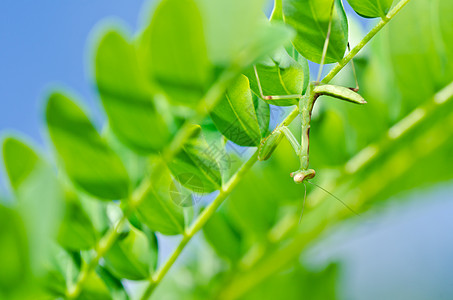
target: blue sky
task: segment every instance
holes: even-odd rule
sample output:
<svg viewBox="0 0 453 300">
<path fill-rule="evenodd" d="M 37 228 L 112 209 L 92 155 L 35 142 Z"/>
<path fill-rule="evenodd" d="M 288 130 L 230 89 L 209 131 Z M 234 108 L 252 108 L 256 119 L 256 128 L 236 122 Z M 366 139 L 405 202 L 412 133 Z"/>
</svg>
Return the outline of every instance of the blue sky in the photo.
<svg viewBox="0 0 453 300">
<path fill-rule="evenodd" d="M 99 126 L 103 117 L 93 86 L 90 80 L 88 64 L 89 60 L 89 49 L 87 41 L 91 31 L 95 25 L 105 18 L 114 16 L 121 19 L 132 29 L 136 29 L 140 10 L 143 5 L 144 0 L 68 0 L 60 1 L 43 0 L 35 1 L 13 0 L 1 0 L 0 5 L 0 131 L 3 135 L 6 131 L 13 130 L 27 136 L 40 145 L 44 146 L 42 106 L 46 89 L 54 84 L 62 84 L 75 92 L 87 106 Z M 0 177 L 0 194 L 5 190 L 3 173 Z"/>
<path fill-rule="evenodd" d="M 100 112 L 92 84 L 90 83 L 87 65 L 88 57 L 87 40 L 94 25 L 106 17 L 115 16 L 121 18 L 132 28 L 136 28 L 137 19 L 143 0 L 100 0 L 92 1 L 84 0 L 70 1 L 42 0 L 38 1 L 2 0 L 0 4 L 0 129 L 14 129 L 24 133 L 42 144 L 40 129 L 42 125 L 42 104 L 44 91 L 51 83 L 61 83 L 72 89 L 81 96 L 95 114 L 98 121 Z"/>
</svg>

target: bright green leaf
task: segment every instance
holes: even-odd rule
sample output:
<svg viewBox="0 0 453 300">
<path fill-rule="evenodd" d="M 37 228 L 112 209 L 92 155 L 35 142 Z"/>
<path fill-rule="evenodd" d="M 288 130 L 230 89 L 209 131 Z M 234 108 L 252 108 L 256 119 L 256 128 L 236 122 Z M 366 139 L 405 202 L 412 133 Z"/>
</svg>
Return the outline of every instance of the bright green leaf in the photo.
<svg viewBox="0 0 453 300">
<path fill-rule="evenodd" d="M 6 294 L 10 293 L 21 286 L 29 278 L 29 259 L 27 238 L 24 224 L 19 214 L 15 211 L 0 204 L 0 264 L 1 268 L 0 277 L 0 299 L 3 294 Z"/>
<path fill-rule="evenodd" d="M 297 37 L 293 40 L 293 44 L 299 53 L 313 62 L 320 63 L 324 45 L 327 35 L 332 4 L 335 3 L 332 18 L 331 31 L 329 43 L 325 60 L 325 63 L 331 63 L 340 61 L 344 55 L 348 41 L 348 29 L 347 18 L 341 0 L 285 0 L 283 3 L 283 14 L 285 23 L 291 26 L 297 31 Z"/>
<path fill-rule="evenodd" d="M 211 69 L 206 47 L 202 18 L 197 4 L 192 0 L 163 0 L 157 5 L 149 26 L 143 34 L 140 46 L 140 54 L 150 80 L 158 85 L 168 96 L 172 103 L 181 105 L 194 106 L 201 100 L 211 80 Z"/>
<path fill-rule="evenodd" d="M 241 74 L 230 86 L 227 90 L 224 97 L 221 99 L 211 113 L 212 120 L 220 132 L 227 138 L 237 144 L 243 146 L 255 146 L 259 145 L 261 135 L 258 120 L 256 114 L 248 79 Z"/>
<path fill-rule="evenodd" d="M 110 294 L 110 292 L 106 284 L 96 273 L 92 272 L 93 273 L 89 274 L 87 279 L 80 294 L 77 299 L 80 300 L 113 300 Z"/>
<path fill-rule="evenodd" d="M 288 26 L 281 24 L 270 23 L 266 20 L 262 25 L 259 32 L 253 38 L 241 54 L 242 58 L 239 65 L 245 68 L 249 67 L 275 52 L 281 47 L 289 43 L 296 33 Z"/>
<path fill-rule="evenodd" d="M 367 18 L 372 18 L 379 17 L 384 18 L 392 5 L 393 0 L 347 0 L 353 9 L 360 15 Z"/>
<path fill-rule="evenodd" d="M 94 227 L 89 217 L 81 205 L 80 201 L 75 194 L 66 191 L 65 198 L 65 206 L 63 218 L 59 230 L 57 238 L 60 245 L 67 249 L 73 250 L 90 249 L 96 244 L 97 239 Z"/>
<path fill-rule="evenodd" d="M 284 48 L 280 48 L 276 53 L 260 62 L 256 67 L 259 79 L 263 92 L 263 96 L 284 95 L 301 95 L 304 90 L 305 73 L 302 66 L 291 57 L 288 54 Z M 261 97 L 257 79 L 254 68 L 252 66 L 243 73 L 249 78 L 251 87 L 255 94 Z M 298 104 L 298 99 L 294 99 L 274 100 L 266 100 L 268 103 L 280 106 L 286 106 Z"/>
<path fill-rule="evenodd" d="M 206 41 L 208 48 L 208 53 L 212 61 L 219 66 L 227 66 L 237 61 L 241 51 L 243 51 L 244 47 L 249 44 L 259 31 L 260 23 L 263 18 L 262 12 L 263 0 L 251 0 L 247 1 L 239 0 L 232 0 L 228 1 L 220 0 L 196 0 L 200 8 L 203 18 L 203 22 L 206 35 Z"/>
<path fill-rule="evenodd" d="M 157 111 L 156 104 L 149 85 L 139 66 L 134 47 L 118 32 L 112 30 L 105 33 L 99 43 L 96 54 L 96 81 L 102 102 L 108 117 L 111 128 L 120 139 L 135 150 L 146 153 L 159 150 L 169 141 L 170 134 L 162 114 Z"/>
<path fill-rule="evenodd" d="M 382 39 L 378 39 L 385 50 L 394 74 L 394 80 L 402 96 L 400 114 L 404 116 L 418 105 L 430 97 L 436 92 L 453 80 L 453 71 L 447 72 L 448 66 L 453 66 L 453 56 L 448 57 L 444 51 L 438 51 L 444 40 L 439 33 L 433 33 L 433 28 L 438 25 L 439 20 L 444 20 L 445 24 L 452 24 L 453 18 L 446 7 L 445 15 L 443 11 L 437 11 L 438 7 L 431 1 L 421 1 L 410 1 L 398 15 L 383 31 L 381 35 Z M 447 37 L 445 50 L 451 48 L 451 38 Z"/>
<path fill-rule="evenodd" d="M 268 135 L 269 131 L 270 115 L 270 105 L 261 100 L 255 95 L 253 93 L 253 101 L 256 114 L 262 138 Z"/>
<path fill-rule="evenodd" d="M 207 144 L 200 132 L 202 131 L 200 130 L 194 133 L 194 137 L 185 143 L 181 150 L 168 165 L 175 178 L 185 187 L 199 194 L 209 193 L 221 188 L 222 180 L 219 165 L 215 157 L 216 153 L 211 146 Z"/>
<path fill-rule="evenodd" d="M 74 183 L 92 195 L 105 199 L 119 199 L 127 197 L 129 192 L 129 180 L 126 170 L 118 156 L 112 151 L 101 137 L 83 111 L 72 101 L 67 97 L 61 93 L 55 92 L 49 98 L 46 109 L 46 117 L 49 133 L 55 147 L 63 163 L 65 170 Z"/>
<path fill-rule="evenodd" d="M 116 278 L 109 270 L 104 267 L 100 266 L 98 266 L 97 265 L 96 272 L 101 279 L 102 279 L 109 290 L 111 295 L 112 299 L 117 300 L 126 300 L 130 299 L 120 279 Z"/>
<path fill-rule="evenodd" d="M 229 221 L 222 211 L 219 211 L 212 216 L 203 228 L 203 232 L 206 239 L 220 256 L 228 259 L 234 262 L 238 261 L 242 255 L 241 242 L 241 236 L 229 222 Z"/>
<path fill-rule="evenodd" d="M 34 151 L 24 144 L 18 140 L 14 138 L 6 138 L 3 143 L 3 149 L 2 149 L 5 168 L 7 173 L 10 180 L 11 185 L 14 189 L 18 189 L 21 183 L 30 175 L 39 159 L 37 155 Z"/>
<path fill-rule="evenodd" d="M 433 9 L 437 9 L 437 11 L 434 15 L 438 16 L 438 20 L 439 30 L 441 34 L 440 41 L 439 43 L 443 49 L 441 52 L 445 57 L 445 70 L 442 70 L 445 75 L 446 79 L 453 79 L 453 26 L 451 26 L 453 19 L 453 2 L 446 0 L 436 0 L 437 4 Z"/>
<path fill-rule="evenodd" d="M 138 280 L 147 279 L 149 276 L 151 268 L 150 266 L 154 264 L 152 260 L 153 256 L 152 257 L 151 245 L 148 239 L 144 233 L 131 226 L 129 233 L 123 238 L 117 240 L 106 254 L 105 257 L 106 267 L 115 275 L 120 278 L 124 278 L 134 280 Z"/>
<path fill-rule="evenodd" d="M 177 205 L 171 196 L 170 193 L 175 184 L 172 180 L 169 169 L 164 169 L 159 171 L 161 176 L 154 182 L 151 188 L 147 192 L 137 209 L 137 215 L 141 221 L 145 224 L 152 230 L 167 235 L 174 235 L 181 234 L 184 230 L 184 217 L 182 207 Z"/>
<path fill-rule="evenodd" d="M 31 264 L 34 271 L 38 272 L 42 272 L 45 267 L 47 261 L 50 257 L 51 240 L 56 236 L 63 208 L 63 203 L 64 195 L 62 190 L 52 168 L 39 158 L 35 151 L 29 146 L 15 138 L 9 137 L 4 140 L 3 145 L 3 156 L 6 169 L 12 186 L 19 205 L 19 211 L 24 221 L 28 236 L 30 247 L 33 251 L 31 253 Z"/>
</svg>

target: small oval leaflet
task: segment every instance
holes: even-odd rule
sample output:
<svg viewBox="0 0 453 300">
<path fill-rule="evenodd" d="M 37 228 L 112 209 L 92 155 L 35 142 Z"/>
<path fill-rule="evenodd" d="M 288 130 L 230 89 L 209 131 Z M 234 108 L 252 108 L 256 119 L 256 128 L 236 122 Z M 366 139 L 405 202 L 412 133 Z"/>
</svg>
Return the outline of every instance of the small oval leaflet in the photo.
<svg viewBox="0 0 453 300">
<path fill-rule="evenodd" d="M 348 2 L 357 14 L 363 17 L 368 18 L 372 18 L 379 17 L 384 18 L 388 12 L 391 6 L 392 6 L 393 0 L 348 0 Z"/>
<path fill-rule="evenodd" d="M 121 160 L 105 141 L 101 137 L 92 123 L 85 113 L 76 103 L 63 93 L 55 90 L 48 98 L 46 109 L 46 118 L 49 135 L 62 162 L 65 170 L 71 180 L 79 187 L 88 193 L 101 199 L 109 200 L 120 199 L 127 197 L 129 193 L 129 179 L 128 174 Z"/>
</svg>

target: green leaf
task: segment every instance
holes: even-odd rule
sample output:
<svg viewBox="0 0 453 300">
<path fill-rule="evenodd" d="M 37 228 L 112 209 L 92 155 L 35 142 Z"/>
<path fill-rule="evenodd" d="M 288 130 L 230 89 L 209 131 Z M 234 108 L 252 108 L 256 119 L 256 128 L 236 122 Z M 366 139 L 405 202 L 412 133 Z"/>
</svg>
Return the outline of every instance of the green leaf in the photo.
<svg viewBox="0 0 453 300">
<path fill-rule="evenodd" d="M 284 48 L 280 48 L 279 50 L 256 65 L 257 72 L 264 96 L 271 96 L 275 95 L 279 96 L 284 95 L 301 95 L 306 87 L 304 87 L 304 81 L 305 79 L 303 67 L 291 57 L 288 54 Z M 250 81 L 250 85 L 255 94 L 261 97 L 256 75 L 253 67 L 247 69 L 244 73 Z M 266 100 L 266 102 L 274 105 L 283 106 L 295 105 L 298 104 L 298 99 L 273 100 Z"/>
<path fill-rule="evenodd" d="M 257 96 L 253 94 L 252 96 L 255 110 L 261 134 L 262 139 L 263 138 L 268 135 L 269 131 L 270 117 L 270 105 L 260 100 Z"/>
<path fill-rule="evenodd" d="M 207 53 L 202 18 L 197 4 L 192 0 L 162 0 L 156 8 L 150 24 L 143 34 L 140 46 L 140 55 L 150 80 L 161 88 L 168 96 L 172 103 L 181 105 L 194 106 L 201 100 L 211 80 L 211 68 Z"/>
<path fill-rule="evenodd" d="M 118 156 L 113 152 L 101 137 L 85 114 L 76 104 L 63 94 L 55 91 L 49 98 L 46 109 L 46 119 L 50 136 L 68 175 L 75 184 L 94 196 L 105 199 L 116 199 L 127 198 L 129 191 L 129 180 L 126 170 Z"/>
<path fill-rule="evenodd" d="M 104 235 L 108 231 L 109 227 L 109 219 L 107 215 L 107 209 L 109 202 L 98 201 L 97 200 L 86 195 L 80 195 L 80 200 L 85 211 L 89 217 L 97 233 Z"/>
<path fill-rule="evenodd" d="M 291 268 L 285 272 L 278 272 L 261 283 L 248 292 L 243 299 L 246 300 L 273 299 L 281 298 L 283 294 L 285 299 L 301 299 L 302 294 L 305 299 L 316 300 L 326 300 L 324 299 L 334 300 L 338 299 L 337 293 L 337 289 L 339 278 L 338 266 L 332 263 L 323 270 L 315 271 L 304 269 L 298 264 L 293 264 Z"/>
<path fill-rule="evenodd" d="M 259 145 L 261 135 L 258 121 L 247 77 L 240 75 L 230 86 L 227 90 L 224 97 L 221 99 L 211 113 L 211 116 L 215 125 L 224 136 L 235 143 L 242 146 L 255 146 Z"/>
<path fill-rule="evenodd" d="M 453 5 L 452 1 L 444 0 L 437 0 L 437 10 L 436 14 L 431 15 L 438 15 L 438 27 L 441 34 L 440 40 L 440 44 L 442 48 L 441 52 L 445 57 L 446 62 L 445 65 L 445 70 L 442 71 L 446 78 L 453 78 L 453 29 L 451 25 L 453 17 Z"/>
<path fill-rule="evenodd" d="M 45 267 L 50 255 L 51 242 L 56 235 L 61 217 L 64 195 L 52 168 L 48 165 L 27 145 L 21 141 L 12 137 L 7 137 L 3 143 L 3 153 L 4 163 L 12 186 L 19 205 L 19 211 L 25 224 L 29 241 L 30 247 L 33 251 L 31 253 L 31 264 L 34 271 L 41 272 Z"/>
<path fill-rule="evenodd" d="M 222 211 L 219 211 L 212 216 L 203 228 L 203 232 L 206 239 L 211 245 L 218 254 L 218 255 L 227 259 L 233 262 L 237 261 L 241 258 L 242 252 L 241 237 L 239 233 L 238 233 Z"/>
<path fill-rule="evenodd" d="M 331 31 L 329 43 L 325 60 L 325 63 L 331 63 L 340 61 L 344 55 L 348 41 L 348 29 L 347 18 L 341 0 L 285 0 L 283 3 L 283 13 L 285 23 L 291 26 L 297 31 L 297 37 L 293 40 L 293 44 L 299 53 L 313 62 L 320 63 L 321 61 L 323 49 L 327 34 L 332 4 L 335 3 L 332 18 Z"/>
<path fill-rule="evenodd" d="M 276 189 L 273 185 L 269 184 L 269 180 L 265 176 L 261 174 L 248 173 L 237 186 L 226 203 L 226 208 L 227 216 L 232 224 L 235 224 L 240 232 L 254 237 L 265 238 L 275 222 L 277 216 L 279 203 L 281 200 L 275 191 Z"/>
<path fill-rule="evenodd" d="M 3 143 L 3 150 L 2 150 L 5 168 L 9 178 L 11 185 L 13 189 L 17 190 L 21 184 L 30 174 L 34 169 L 39 159 L 37 154 L 30 148 L 26 145 L 20 141 L 14 138 L 6 138 Z"/>
<path fill-rule="evenodd" d="M 252 38 L 250 42 L 241 54 L 241 57 L 239 65 L 243 68 L 247 68 L 265 58 L 275 52 L 281 47 L 289 43 L 296 33 L 288 26 L 281 24 L 270 23 L 266 20 L 262 25 L 258 33 Z"/>
<path fill-rule="evenodd" d="M 129 233 L 123 238 L 117 240 L 106 254 L 104 258 L 105 258 L 106 267 L 117 277 L 133 280 L 140 280 L 149 278 L 151 268 L 150 266 L 154 264 L 150 242 L 144 233 L 131 226 Z"/>
<path fill-rule="evenodd" d="M 156 181 L 152 183 L 152 186 L 147 192 L 137 209 L 137 215 L 141 221 L 147 225 L 152 230 L 167 235 L 175 235 L 183 233 L 184 229 L 184 217 L 182 207 L 175 204 L 174 200 L 170 195 L 170 191 L 172 190 L 174 185 L 169 170 L 166 168 L 161 171 L 159 178 Z"/>
<path fill-rule="evenodd" d="M 411 1 L 382 32 L 380 42 L 386 50 L 387 57 L 389 57 L 394 75 L 394 79 L 402 96 L 400 112 L 402 116 L 406 114 L 453 80 L 453 56 L 449 56 L 445 50 L 451 48 L 451 37 L 443 36 L 437 31 L 433 31 L 433 28 L 438 28 L 439 20 L 443 20 L 444 24 L 452 24 L 453 18 L 447 7 L 440 9 L 441 4 L 448 1 L 441 1 L 437 7 L 433 1 Z M 441 45 L 445 45 L 443 50 Z M 409 29 L 408 24 L 411 24 Z"/>
<path fill-rule="evenodd" d="M 111 295 L 112 299 L 117 300 L 126 300 L 130 299 L 120 279 L 116 278 L 109 270 L 104 267 L 100 266 L 96 266 L 96 272 L 99 276 L 102 279 L 109 290 Z"/>
<path fill-rule="evenodd" d="M 67 249 L 74 250 L 84 250 L 92 248 L 96 243 L 97 239 L 94 227 L 89 217 L 81 205 L 80 201 L 74 193 L 70 192 L 66 192 L 65 199 L 65 204 L 64 215 L 59 228 L 57 239 L 60 245 Z"/>
<path fill-rule="evenodd" d="M 24 224 L 19 214 L 15 211 L 0 204 L 0 264 L 1 268 L 0 277 L 0 298 L 5 294 L 11 293 L 23 285 L 29 276 L 29 259 L 27 238 Z"/>
<path fill-rule="evenodd" d="M 384 18 L 388 12 L 391 6 L 392 6 L 393 0 L 348 0 L 348 2 L 355 11 L 361 16 L 368 18 L 372 18 L 379 17 Z"/>
<path fill-rule="evenodd" d="M 168 165 L 175 178 L 184 186 L 200 194 L 212 192 L 221 188 L 222 183 L 222 179 L 219 165 L 214 156 L 213 149 L 210 145 L 208 145 L 201 134 L 201 129 L 196 125 L 193 137 L 186 142 L 179 153 L 175 157 Z"/>
<path fill-rule="evenodd" d="M 87 279 L 80 294 L 77 299 L 80 300 L 111 300 L 113 299 L 110 294 L 110 292 L 106 284 L 96 273 L 93 272 L 89 274 Z"/>
<path fill-rule="evenodd" d="M 57 240 L 64 248 L 73 250 L 88 249 L 95 245 L 96 239 L 96 234 L 90 219 L 82 207 L 76 195 L 68 191 L 64 192 L 62 185 L 53 173 L 52 168 L 29 147 L 15 138 L 8 138 L 4 140 L 3 149 L 4 157 L 11 183 L 20 201 L 21 209 L 33 233 L 32 238 L 44 248 L 42 255 L 49 250 L 46 244 L 49 241 L 41 241 L 40 236 L 54 239 L 55 235 Z M 46 198 L 44 193 L 38 190 L 45 189 L 48 194 Z M 39 245 L 35 252 L 39 252 Z M 46 214 L 51 216 L 43 218 Z M 62 215 L 58 214 L 61 210 Z"/>
<path fill-rule="evenodd" d="M 103 128 L 102 136 L 115 153 L 119 156 L 127 170 L 130 179 L 131 185 L 133 189 L 137 188 L 142 181 L 148 173 L 149 169 L 149 156 L 145 156 L 138 153 L 134 151 L 121 142 L 113 132 L 110 127 Z"/>
<path fill-rule="evenodd" d="M 134 46 L 117 31 L 111 30 L 105 33 L 100 41 L 97 49 L 95 62 L 96 68 L 96 81 L 99 93 L 111 127 L 117 136 L 125 143 L 137 151 L 147 153 L 159 150 L 169 142 L 170 134 L 166 122 L 156 108 L 156 100 L 152 94 L 151 88 L 139 67 Z"/>
<path fill-rule="evenodd" d="M 80 252 L 68 252 L 53 244 L 51 258 L 47 264 L 47 271 L 44 275 L 39 277 L 39 281 L 46 293 L 49 293 L 54 296 L 48 299 L 62 298 L 66 298 L 66 292 L 69 284 L 74 283 L 78 276 L 82 262 Z M 76 299 L 85 300 L 111 300 L 112 298 L 106 285 L 95 272 L 91 272 L 88 276 L 85 283 L 82 288 L 80 294 Z"/>
<path fill-rule="evenodd" d="M 252 0 L 248 1 L 236 0 L 225 1 L 221 0 L 197 0 L 203 19 L 209 56 L 214 63 L 218 66 L 227 66 L 237 59 L 240 53 L 244 48 L 256 35 L 259 31 L 259 22 L 263 19 L 262 10 L 264 0 Z"/>
</svg>

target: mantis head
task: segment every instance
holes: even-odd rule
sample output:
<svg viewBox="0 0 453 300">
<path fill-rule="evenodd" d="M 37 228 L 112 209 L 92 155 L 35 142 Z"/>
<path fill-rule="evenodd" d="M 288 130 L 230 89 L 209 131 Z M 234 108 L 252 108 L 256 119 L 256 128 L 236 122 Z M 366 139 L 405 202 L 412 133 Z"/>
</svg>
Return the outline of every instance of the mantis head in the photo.
<svg viewBox="0 0 453 300">
<path fill-rule="evenodd" d="M 301 183 L 305 180 L 314 178 L 316 173 L 315 170 L 311 169 L 307 169 L 309 170 L 301 170 L 294 172 L 290 174 L 293 178 L 295 183 Z"/>
</svg>

